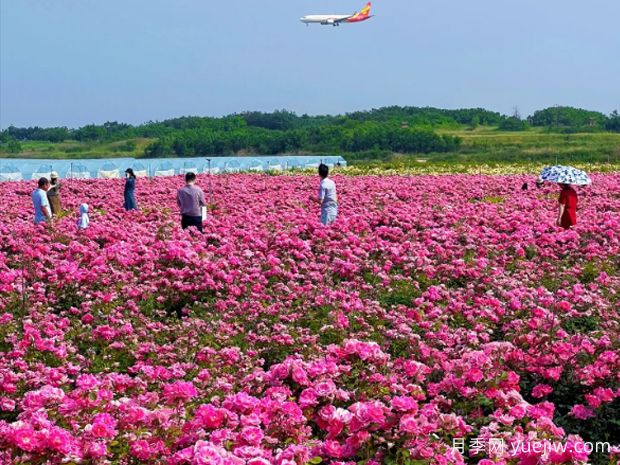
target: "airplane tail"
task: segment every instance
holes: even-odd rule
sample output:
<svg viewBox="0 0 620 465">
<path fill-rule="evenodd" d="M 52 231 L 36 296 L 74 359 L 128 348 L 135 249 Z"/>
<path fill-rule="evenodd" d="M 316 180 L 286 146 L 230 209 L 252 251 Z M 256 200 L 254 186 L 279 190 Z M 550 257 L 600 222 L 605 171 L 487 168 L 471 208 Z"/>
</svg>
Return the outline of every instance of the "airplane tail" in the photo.
<svg viewBox="0 0 620 465">
<path fill-rule="evenodd" d="M 370 17 L 371 9 L 371 2 L 368 2 L 364 8 L 359 12 L 360 16 Z"/>
<path fill-rule="evenodd" d="M 371 16 L 371 2 L 368 2 L 363 9 L 353 15 L 348 21 L 349 22 L 357 22 L 364 21 L 370 18 Z"/>
</svg>

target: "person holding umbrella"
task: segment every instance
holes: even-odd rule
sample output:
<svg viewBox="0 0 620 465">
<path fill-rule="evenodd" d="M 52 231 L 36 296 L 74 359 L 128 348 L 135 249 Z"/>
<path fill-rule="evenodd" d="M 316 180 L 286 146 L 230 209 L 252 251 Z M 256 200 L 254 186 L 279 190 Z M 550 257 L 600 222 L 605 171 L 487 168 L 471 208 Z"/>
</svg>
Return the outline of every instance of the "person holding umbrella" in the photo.
<svg viewBox="0 0 620 465">
<path fill-rule="evenodd" d="M 559 203 L 557 225 L 565 229 L 568 229 L 577 224 L 576 215 L 578 200 L 578 196 L 575 190 L 571 185 L 562 183 L 561 185 L 560 183 L 561 191 L 559 198 Z"/>
<path fill-rule="evenodd" d="M 564 229 L 568 229 L 577 224 L 577 211 L 578 197 L 573 185 L 588 185 L 592 182 L 588 175 L 583 171 L 569 166 L 562 166 L 558 165 L 545 168 L 542 172 L 539 179 L 541 183 L 547 181 L 559 184 L 561 188 L 561 192 L 558 201 L 558 214 L 556 224 Z"/>
</svg>

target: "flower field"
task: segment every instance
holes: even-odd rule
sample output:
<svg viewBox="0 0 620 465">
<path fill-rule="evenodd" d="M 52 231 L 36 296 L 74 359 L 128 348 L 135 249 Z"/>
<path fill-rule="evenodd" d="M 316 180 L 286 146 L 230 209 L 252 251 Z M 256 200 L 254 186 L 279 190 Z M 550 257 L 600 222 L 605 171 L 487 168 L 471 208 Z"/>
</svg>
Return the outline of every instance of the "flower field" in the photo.
<svg viewBox="0 0 620 465">
<path fill-rule="evenodd" d="M 175 198 L 181 178 L 138 179 L 137 196 L 140 211 L 124 212 L 121 180 L 65 182 L 61 195 L 68 211 L 49 229 L 32 225 L 31 182 L 0 183 L 0 464 L 302 465 L 306 464 L 507 465 L 614 463 L 620 459 L 620 229 L 620 174 L 595 174 L 593 187 L 579 189 L 578 226 L 566 232 L 556 227 L 557 187 L 520 191 L 527 175 L 336 176 L 341 214 L 332 228 L 320 226 L 317 206 L 307 200 L 317 190 L 318 178 L 306 176 L 232 175 L 213 177 L 214 203 L 203 236 L 180 230 Z M 90 205 L 90 229 L 76 231 L 77 206 L 84 201 Z M 585 441 L 611 442 L 610 451 L 590 454 L 577 446 Z M 543 441 L 565 447 L 539 453 L 527 445 Z M 456 438 L 465 441 L 464 452 L 454 447 Z M 208 194 L 206 176 L 198 180 Z"/>
</svg>

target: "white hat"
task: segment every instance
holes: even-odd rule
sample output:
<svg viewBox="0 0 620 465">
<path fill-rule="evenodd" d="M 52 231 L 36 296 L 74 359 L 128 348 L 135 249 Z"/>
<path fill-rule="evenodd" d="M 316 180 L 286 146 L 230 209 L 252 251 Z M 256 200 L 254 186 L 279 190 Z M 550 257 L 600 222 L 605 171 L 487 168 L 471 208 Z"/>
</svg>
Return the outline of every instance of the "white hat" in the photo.
<svg viewBox="0 0 620 465">
<path fill-rule="evenodd" d="M 55 179 L 53 178 L 58 178 L 58 173 L 54 171 L 53 170 L 50 174 L 50 178 Z"/>
</svg>

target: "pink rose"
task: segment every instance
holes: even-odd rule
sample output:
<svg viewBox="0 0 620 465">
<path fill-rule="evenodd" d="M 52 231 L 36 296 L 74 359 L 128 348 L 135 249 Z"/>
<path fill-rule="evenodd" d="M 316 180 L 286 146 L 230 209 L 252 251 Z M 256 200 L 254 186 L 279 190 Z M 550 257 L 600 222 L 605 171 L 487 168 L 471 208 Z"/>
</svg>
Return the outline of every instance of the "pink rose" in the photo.
<svg viewBox="0 0 620 465">
<path fill-rule="evenodd" d="M 171 384 L 164 385 L 163 395 L 169 403 L 186 402 L 192 399 L 197 396 L 197 391 L 194 386 L 191 382 L 178 381 Z"/>
<path fill-rule="evenodd" d="M 331 395 L 335 392 L 336 388 L 334 382 L 328 379 L 329 380 L 320 381 L 314 385 L 314 389 L 318 397 L 327 397 Z"/>
<path fill-rule="evenodd" d="M 39 448 L 41 444 L 34 429 L 30 425 L 23 423 L 19 422 L 17 423 L 21 423 L 17 427 L 13 426 L 11 437 L 14 444 L 21 449 L 25 451 L 30 452 L 34 451 Z"/>
<path fill-rule="evenodd" d="M 264 436 L 263 431 L 257 427 L 252 426 L 243 428 L 241 436 L 244 442 L 248 444 L 256 446 L 260 444 Z"/>
<path fill-rule="evenodd" d="M 315 390 L 311 388 L 306 388 L 301 394 L 299 400 L 299 404 L 301 408 L 311 407 L 317 404 L 317 394 Z"/>
<path fill-rule="evenodd" d="M 71 434 L 67 431 L 60 428 L 56 427 L 48 431 L 46 438 L 46 443 L 47 447 L 60 453 L 64 454 L 68 454 L 71 449 L 72 438 Z"/>
<path fill-rule="evenodd" d="M 532 396 L 535 398 L 541 398 L 553 392 L 553 388 L 551 386 L 544 384 L 538 384 L 533 388 L 532 392 Z"/>
<path fill-rule="evenodd" d="M 297 383 L 302 386 L 307 386 L 310 382 L 305 371 L 300 367 L 295 365 L 292 369 L 292 379 Z"/>
<path fill-rule="evenodd" d="M 518 419 L 519 419 L 523 418 L 526 414 L 527 411 L 525 406 L 520 405 L 516 405 L 510 409 L 510 415 Z"/>
<path fill-rule="evenodd" d="M 135 457 L 141 460 L 146 460 L 150 459 L 152 454 L 150 446 L 148 442 L 144 440 L 137 440 L 132 443 L 130 449 L 131 454 Z"/>
<path fill-rule="evenodd" d="M 344 453 L 344 448 L 338 441 L 330 440 L 326 440 L 323 445 L 326 454 L 330 456 L 335 458 L 339 458 L 343 457 Z"/>
<path fill-rule="evenodd" d="M 404 432 L 413 434 L 418 432 L 419 429 L 417 424 L 417 420 L 415 416 L 411 414 L 401 416 L 400 423 L 400 430 Z"/>
<path fill-rule="evenodd" d="M 100 413 L 95 416 L 92 423 L 91 432 L 92 435 L 97 438 L 113 438 L 116 434 L 116 421 L 110 414 L 106 413 Z"/>
<path fill-rule="evenodd" d="M 393 409 L 399 411 L 406 412 L 410 412 L 414 413 L 418 410 L 418 405 L 416 401 L 412 397 L 404 396 L 397 396 L 392 399 L 391 404 Z"/>
<path fill-rule="evenodd" d="M 228 454 L 226 450 L 211 443 L 206 441 L 197 441 L 194 447 L 194 458 L 193 463 L 196 465 L 225 465 L 225 459 Z"/>
<path fill-rule="evenodd" d="M 107 455 L 107 447 L 105 443 L 97 441 L 97 442 L 90 443 L 87 447 L 87 451 L 86 456 L 93 458 L 101 458 Z"/>
<path fill-rule="evenodd" d="M 200 406 L 197 410 L 195 416 L 196 420 L 205 428 L 214 429 L 219 428 L 223 424 L 226 414 L 224 410 L 213 406 L 210 404 L 206 404 Z"/>
<path fill-rule="evenodd" d="M 570 412 L 570 415 L 575 417 L 576 418 L 581 420 L 585 420 L 591 418 L 595 416 L 594 412 L 591 409 L 580 404 L 574 405 Z"/>
</svg>

